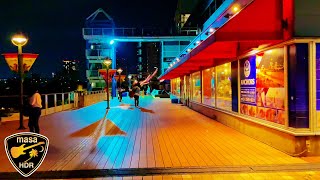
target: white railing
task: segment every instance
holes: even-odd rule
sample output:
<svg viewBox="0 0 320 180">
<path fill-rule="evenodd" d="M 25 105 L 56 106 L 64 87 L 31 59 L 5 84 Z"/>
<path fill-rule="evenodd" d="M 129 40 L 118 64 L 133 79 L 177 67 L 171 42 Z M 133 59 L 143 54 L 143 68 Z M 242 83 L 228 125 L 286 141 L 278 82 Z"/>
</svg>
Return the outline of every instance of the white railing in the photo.
<svg viewBox="0 0 320 180">
<path fill-rule="evenodd" d="M 168 36 L 172 35 L 177 36 L 183 35 L 183 36 L 187 35 L 188 36 L 197 36 L 200 30 L 198 28 L 194 27 L 195 28 L 191 27 L 189 28 L 184 28 L 180 30 L 180 32 L 173 34 L 170 31 L 170 29 L 149 28 L 83 28 L 82 30 L 83 36 Z"/>
<path fill-rule="evenodd" d="M 106 95 L 105 91 L 93 91 L 91 92 L 71 92 L 61 93 L 43 94 L 41 95 L 42 103 L 43 108 L 42 106 L 41 116 L 49 115 L 55 113 L 67 110 L 76 109 L 92 105 L 93 104 L 100 102 L 106 99 Z M 19 120 L 19 113 L 17 112 L 8 117 L 2 117 L 2 122 L 6 121 Z M 18 98 L 18 96 L 9 96 L 14 98 Z M 24 119 L 28 119 L 28 117 L 24 117 Z"/>
</svg>

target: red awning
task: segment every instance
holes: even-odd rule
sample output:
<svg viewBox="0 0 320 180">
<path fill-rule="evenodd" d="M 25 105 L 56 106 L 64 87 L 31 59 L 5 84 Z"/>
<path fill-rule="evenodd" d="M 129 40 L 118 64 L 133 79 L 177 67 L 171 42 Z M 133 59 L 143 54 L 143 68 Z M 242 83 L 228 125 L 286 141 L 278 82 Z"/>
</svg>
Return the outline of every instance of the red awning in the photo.
<svg viewBox="0 0 320 180">
<path fill-rule="evenodd" d="M 182 60 L 158 79 L 170 79 L 182 76 L 199 70 L 208 67 L 210 67 L 234 60 L 240 55 L 248 51 L 261 45 L 278 43 L 283 40 L 282 17 L 282 1 L 276 0 L 254 0 L 231 18 L 213 34 L 205 40 L 189 53 L 181 59 Z M 230 9 L 219 17 L 223 19 L 225 15 L 231 12 L 231 6 Z"/>
</svg>

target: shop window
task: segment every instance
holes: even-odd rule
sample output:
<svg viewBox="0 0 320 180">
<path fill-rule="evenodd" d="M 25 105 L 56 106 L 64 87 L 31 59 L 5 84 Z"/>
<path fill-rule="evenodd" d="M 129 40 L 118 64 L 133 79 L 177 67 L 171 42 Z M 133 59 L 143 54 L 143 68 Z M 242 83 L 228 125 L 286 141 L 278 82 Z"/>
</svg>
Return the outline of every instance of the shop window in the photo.
<svg viewBox="0 0 320 180">
<path fill-rule="evenodd" d="M 320 43 L 317 43 L 316 46 L 316 103 L 317 119 L 317 128 L 320 128 Z"/>
<path fill-rule="evenodd" d="M 240 113 L 243 114 L 261 119 L 280 124 L 285 125 L 285 117 L 286 113 L 284 111 L 285 109 L 284 104 L 285 100 L 284 77 L 284 53 L 283 48 L 277 48 L 240 60 Z"/>
<path fill-rule="evenodd" d="M 192 99 L 193 101 L 201 103 L 201 85 L 200 72 L 197 72 L 192 74 Z"/>
<path fill-rule="evenodd" d="M 180 97 L 180 78 L 176 78 L 171 80 L 171 84 L 172 94 L 178 97 Z"/>
<path fill-rule="evenodd" d="M 289 46 L 288 51 L 288 93 L 289 115 L 289 126 L 296 128 L 309 128 L 309 104 L 308 81 L 308 44 L 295 44 Z"/>
<path fill-rule="evenodd" d="M 210 69 L 203 70 L 203 95 L 202 100 L 203 104 L 204 104 L 215 107 L 215 90 L 216 92 L 215 83 L 215 71 L 214 67 L 212 68 L 208 68 Z"/>
<path fill-rule="evenodd" d="M 185 80 L 184 79 L 186 78 L 182 77 L 178 79 L 180 79 L 180 97 L 184 99 L 185 99 Z"/>
<path fill-rule="evenodd" d="M 216 95 L 217 95 L 216 100 L 217 108 L 219 108 L 232 111 L 232 100 L 231 77 L 231 63 L 227 63 L 216 67 L 217 78 L 217 82 Z"/>
</svg>

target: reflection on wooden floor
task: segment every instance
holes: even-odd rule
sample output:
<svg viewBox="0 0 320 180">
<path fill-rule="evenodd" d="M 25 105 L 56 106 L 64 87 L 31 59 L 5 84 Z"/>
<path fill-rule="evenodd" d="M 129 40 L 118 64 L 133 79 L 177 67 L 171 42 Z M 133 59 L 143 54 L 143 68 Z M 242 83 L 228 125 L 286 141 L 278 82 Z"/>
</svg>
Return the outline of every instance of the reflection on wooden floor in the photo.
<svg viewBox="0 0 320 180">
<path fill-rule="evenodd" d="M 186 167 L 239 166 L 307 163 L 302 159 L 289 156 L 267 145 L 253 139 L 185 107 L 178 104 L 171 104 L 169 99 L 155 99 L 146 96 L 140 98 L 140 108 L 134 107 L 132 99 L 124 99 L 124 103 L 113 102 L 107 117 L 103 117 L 106 111 L 106 103 L 104 102 L 83 109 L 50 116 L 41 122 L 45 135 L 49 137 L 50 143 L 48 155 L 38 171 L 51 170 L 97 169 L 127 168 Z M 10 164 L 5 163 L 0 169 L 4 171 L 15 171 Z M 50 150 L 51 145 L 54 149 Z"/>
</svg>

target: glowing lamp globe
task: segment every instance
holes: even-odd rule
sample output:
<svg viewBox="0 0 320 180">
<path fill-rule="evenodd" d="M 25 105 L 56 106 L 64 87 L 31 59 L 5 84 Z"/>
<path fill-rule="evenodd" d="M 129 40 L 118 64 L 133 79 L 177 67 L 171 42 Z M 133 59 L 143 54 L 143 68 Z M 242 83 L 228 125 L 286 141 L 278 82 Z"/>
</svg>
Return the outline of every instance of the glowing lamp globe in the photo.
<svg viewBox="0 0 320 180">
<path fill-rule="evenodd" d="M 123 71 L 120 67 L 117 71 L 119 74 L 123 72 Z"/>
<path fill-rule="evenodd" d="M 11 39 L 11 42 L 16 46 L 25 46 L 23 45 L 27 44 L 28 40 L 23 34 L 18 34 L 14 35 Z"/>
<path fill-rule="evenodd" d="M 107 59 L 103 61 L 103 65 L 104 63 L 108 68 L 111 63 L 112 63 L 111 59 Z"/>
</svg>

